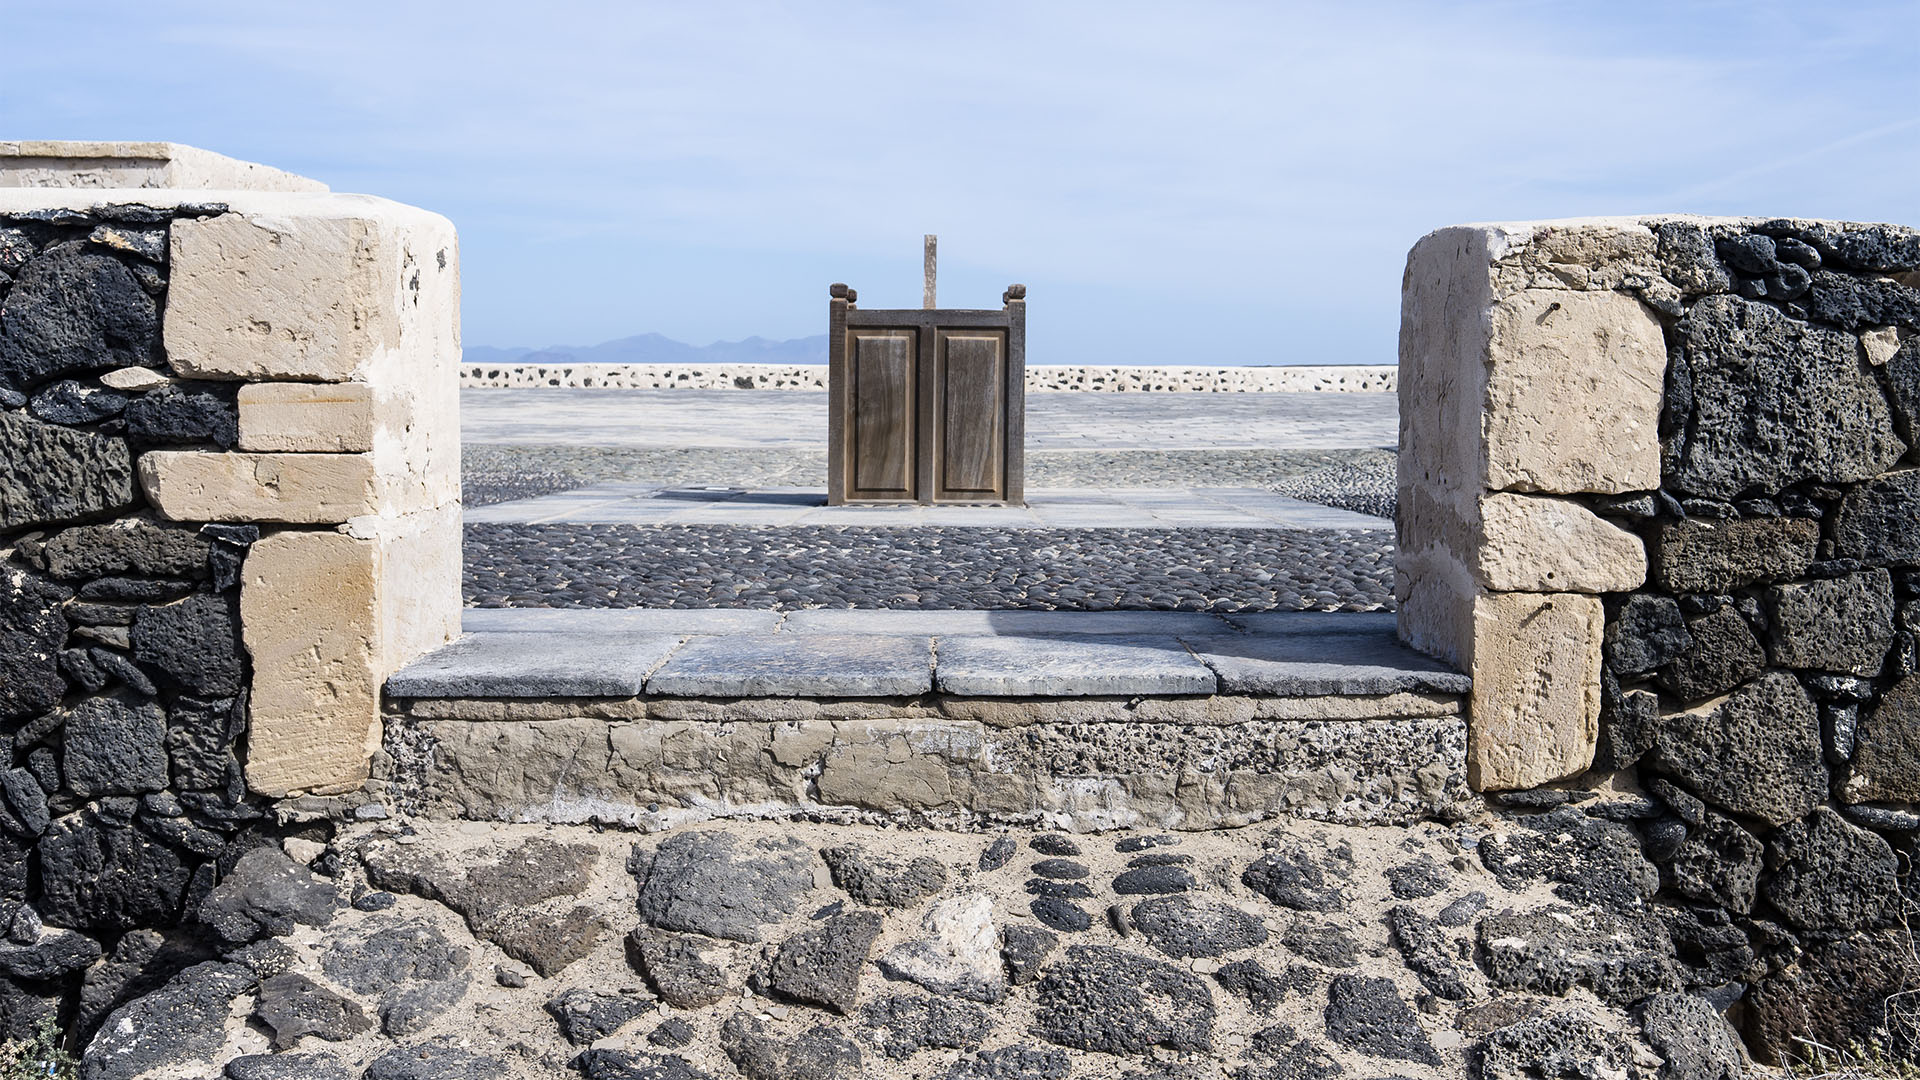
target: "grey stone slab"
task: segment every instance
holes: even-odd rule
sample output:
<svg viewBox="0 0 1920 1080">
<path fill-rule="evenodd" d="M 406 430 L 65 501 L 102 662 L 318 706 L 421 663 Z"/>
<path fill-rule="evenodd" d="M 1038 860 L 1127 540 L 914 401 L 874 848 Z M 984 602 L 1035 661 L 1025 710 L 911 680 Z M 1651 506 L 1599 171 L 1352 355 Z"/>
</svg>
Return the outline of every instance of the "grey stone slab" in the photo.
<svg viewBox="0 0 1920 1080">
<path fill-rule="evenodd" d="M 563 608 L 467 608 L 462 613 L 462 629 L 467 633 L 578 633 L 639 632 L 684 635 L 707 635 L 772 631 L 781 625 L 783 613 L 771 610 L 628 608 L 597 609 Z"/>
<path fill-rule="evenodd" d="M 927 692 L 932 686 L 931 640 L 925 636 L 761 633 L 692 638 L 647 681 L 649 695 L 695 697 L 788 697 L 852 698 L 908 696 Z"/>
<path fill-rule="evenodd" d="M 1187 644 L 1218 676 L 1222 693 L 1276 696 L 1376 695 L 1403 692 L 1465 694 L 1471 689 L 1469 677 L 1401 645 L 1391 631 L 1345 633 L 1257 633 L 1229 636 L 1185 638 Z"/>
<path fill-rule="evenodd" d="M 1218 682 L 1212 670 L 1195 659 L 1176 637 L 1164 636 L 1009 637 L 940 636 L 935 677 L 938 689 L 951 694 L 979 697 L 1214 694 Z"/>
<path fill-rule="evenodd" d="M 641 692 L 648 672 L 659 665 L 682 641 L 678 635 L 623 631 L 583 633 L 474 633 L 416 660 L 388 679 L 387 692 L 394 697 L 422 698 L 633 697 Z"/>
<path fill-rule="evenodd" d="M 1269 634 L 1347 634 L 1356 633 L 1393 635 L 1397 631 L 1397 615 L 1392 612 L 1343 612 L 1273 611 L 1269 612 L 1231 613 L 1220 616 L 1234 628 L 1254 633 Z"/>
<path fill-rule="evenodd" d="M 1094 612 L 1026 610 L 921 610 L 813 609 L 789 613 L 780 630 L 789 633 L 872 634 L 904 634 L 930 636 L 1168 635 L 1221 633 L 1230 629 L 1219 616 L 1197 612 L 1128 611 Z"/>
</svg>

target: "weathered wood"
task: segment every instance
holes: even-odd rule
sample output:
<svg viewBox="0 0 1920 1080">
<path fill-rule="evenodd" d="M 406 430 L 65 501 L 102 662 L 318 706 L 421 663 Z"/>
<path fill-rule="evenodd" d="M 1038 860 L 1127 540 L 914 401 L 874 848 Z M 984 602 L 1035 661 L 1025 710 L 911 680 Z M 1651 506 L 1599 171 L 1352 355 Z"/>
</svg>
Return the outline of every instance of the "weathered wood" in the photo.
<svg viewBox="0 0 1920 1080">
<path fill-rule="evenodd" d="M 924 264 L 923 269 L 923 309 L 931 310 L 936 308 L 936 268 L 937 237 L 933 234 L 926 234 L 923 239 L 924 250 L 923 255 Z"/>
<path fill-rule="evenodd" d="M 935 497 L 939 500 L 999 500 L 1004 498 L 1002 438 L 1006 400 L 1004 376 L 1005 341 L 1003 332 L 940 332 L 937 368 L 940 396 L 937 417 L 941 462 Z"/>
<path fill-rule="evenodd" d="M 854 476 L 849 496 L 864 499 L 909 500 L 916 498 L 916 434 L 917 392 L 915 335 L 911 331 L 870 330 L 851 333 L 851 409 L 854 428 L 849 465 Z"/>
</svg>

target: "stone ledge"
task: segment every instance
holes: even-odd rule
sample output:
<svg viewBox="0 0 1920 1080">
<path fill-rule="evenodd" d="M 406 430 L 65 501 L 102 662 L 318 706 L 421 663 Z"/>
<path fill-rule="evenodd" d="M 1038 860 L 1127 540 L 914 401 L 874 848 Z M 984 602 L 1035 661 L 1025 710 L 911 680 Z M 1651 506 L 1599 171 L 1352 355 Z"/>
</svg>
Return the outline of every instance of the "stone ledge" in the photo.
<svg viewBox="0 0 1920 1080">
<path fill-rule="evenodd" d="M 298 192 L 327 192 L 327 184 L 295 174 L 178 143 L 38 140 L 34 141 L 0 141 L 0 187 L 114 189 L 124 188 L 207 189 Z"/>
</svg>

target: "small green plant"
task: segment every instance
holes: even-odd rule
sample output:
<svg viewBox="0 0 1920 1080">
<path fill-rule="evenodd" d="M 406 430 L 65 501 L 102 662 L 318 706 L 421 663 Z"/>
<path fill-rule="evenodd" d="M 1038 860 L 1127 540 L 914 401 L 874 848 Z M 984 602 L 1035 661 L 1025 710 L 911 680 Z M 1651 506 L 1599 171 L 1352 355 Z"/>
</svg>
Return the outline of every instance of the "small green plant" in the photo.
<svg viewBox="0 0 1920 1080">
<path fill-rule="evenodd" d="M 51 1017 L 41 1021 L 31 1038 L 23 1040 L 8 1040 L 0 1045 L 0 1080 L 77 1080 L 79 1062 L 63 1048 L 63 1035 Z"/>
<path fill-rule="evenodd" d="M 1882 1046 L 1854 1043 L 1843 1049 L 1831 1047 L 1803 1038 L 1793 1040 L 1800 1047 L 1802 1056 L 1788 1068 L 1789 1075 L 1802 1080 L 1920 1080 L 1920 1066 L 1890 1057 Z"/>
</svg>

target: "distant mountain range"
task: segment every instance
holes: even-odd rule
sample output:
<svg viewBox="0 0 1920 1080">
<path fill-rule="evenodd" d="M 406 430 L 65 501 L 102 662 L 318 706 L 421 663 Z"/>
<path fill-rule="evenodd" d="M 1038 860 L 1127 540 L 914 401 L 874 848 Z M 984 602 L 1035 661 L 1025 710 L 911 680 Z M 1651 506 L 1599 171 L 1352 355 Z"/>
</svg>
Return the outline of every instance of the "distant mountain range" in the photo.
<svg viewBox="0 0 1920 1080">
<path fill-rule="evenodd" d="M 577 363 L 610 364 L 719 364 L 752 363 L 798 365 L 827 363 L 827 335 L 773 342 L 756 336 L 733 342 L 724 341 L 697 347 L 652 332 L 589 346 L 554 346 L 545 348 L 468 346 L 464 349 L 465 362 L 473 364 L 558 365 Z"/>
</svg>

